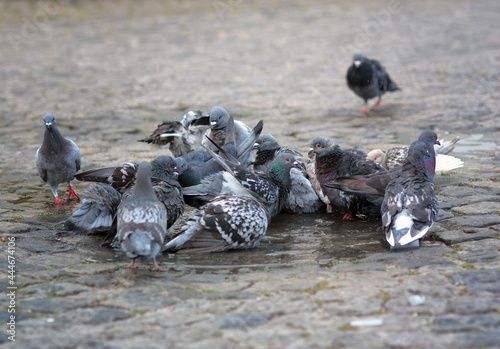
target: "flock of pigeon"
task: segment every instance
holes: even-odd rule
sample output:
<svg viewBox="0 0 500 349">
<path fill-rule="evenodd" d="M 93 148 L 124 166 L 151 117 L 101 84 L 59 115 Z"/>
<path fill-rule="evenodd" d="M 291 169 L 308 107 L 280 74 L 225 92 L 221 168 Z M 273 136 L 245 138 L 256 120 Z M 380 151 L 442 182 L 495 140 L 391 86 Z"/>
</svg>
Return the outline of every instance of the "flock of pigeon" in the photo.
<svg viewBox="0 0 500 349">
<path fill-rule="evenodd" d="M 93 182 L 84 192 L 81 206 L 65 221 L 65 229 L 76 234 L 106 233 L 113 237 L 112 246 L 119 248 L 132 260 L 131 268 L 135 268 L 135 260 L 140 257 L 144 261 L 153 259 L 153 270 L 162 270 L 155 261 L 159 252 L 209 252 L 254 248 L 266 233 L 272 219 L 283 211 L 296 214 L 306 214 L 324 210 L 341 213 L 346 221 L 357 215 L 380 216 L 391 250 L 404 250 L 418 248 L 420 239 L 426 235 L 435 220 L 438 210 L 438 203 L 434 191 L 434 177 L 437 170 L 444 171 L 462 167 L 463 161 L 448 155 L 457 139 L 442 145 L 434 131 L 426 130 L 409 146 L 389 149 L 385 153 L 378 149 L 367 154 L 357 149 L 344 149 L 327 137 L 317 136 L 310 142 L 309 160 L 306 166 L 297 160 L 303 156 L 296 151 L 281 146 L 271 134 L 262 134 L 263 124 L 262 120 L 252 128 L 232 118 L 222 107 L 215 107 L 205 116 L 201 111 L 190 111 L 179 121 L 165 121 L 147 138 L 140 141 L 158 145 L 168 145 L 174 157 L 161 155 L 149 163 L 132 161 L 121 166 L 98 168 L 79 173 L 81 161 L 80 151 L 74 142 L 63 137 L 57 127 L 55 116 L 48 114 L 44 116 L 45 131 L 42 144 L 36 154 L 36 166 L 43 181 L 48 183 L 58 204 L 65 203 L 58 198 L 58 184 L 69 184 L 68 200 L 79 198 L 71 186 L 72 179 Z M 347 73 L 348 86 L 366 102 L 362 112 L 368 112 L 367 99 L 379 97 L 374 107 L 380 106 L 381 96 L 386 92 L 399 89 L 378 61 L 356 55 Z M 177 235 L 165 244 L 167 232 L 183 214 L 185 203 L 196 208 Z"/>
</svg>

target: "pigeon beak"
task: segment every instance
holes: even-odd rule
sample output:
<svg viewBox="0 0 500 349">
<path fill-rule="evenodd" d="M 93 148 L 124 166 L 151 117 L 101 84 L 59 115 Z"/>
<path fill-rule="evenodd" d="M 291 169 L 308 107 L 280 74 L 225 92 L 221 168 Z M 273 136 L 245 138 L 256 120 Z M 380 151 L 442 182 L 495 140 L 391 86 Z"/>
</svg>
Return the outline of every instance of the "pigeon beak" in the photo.
<svg viewBox="0 0 500 349">
<path fill-rule="evenodd" d="M 259 149 L 259 144 L 258 143 L 254 143 L 252 150 L 253 148 L 253 150 L 258 149 Z"/>
<path fill-rule="evenodd" d="M 52 122 L 49 122 L 45 123 L 45 126 L 50 127 L 52 124 Z"/>
<path fill-rule="evenodd" d="M 301 169 L 301 167 L 298 161 L 294 161 L 293 163 L 293 167 Z"/>
<path fill-rule="evenodd" d="M 308 153 L 308 157 L 310 158 L 314 155 L 313 151 L 313 147 L 312 149 L 311 147 Z"/>
<path fill-rule="evenodd" d="M 214 121 L 210 122 L 211 127 L 212 126 L 215 126 L 216 125 L 216 121 Z"/>
<path fill-rule="evenodd" d="M 361 66 L 361 61 L 357 60 L 355 60 L 354 63 L 355 67 L 358 68 L 359 68 L 360 64 Z"/>
</svg>

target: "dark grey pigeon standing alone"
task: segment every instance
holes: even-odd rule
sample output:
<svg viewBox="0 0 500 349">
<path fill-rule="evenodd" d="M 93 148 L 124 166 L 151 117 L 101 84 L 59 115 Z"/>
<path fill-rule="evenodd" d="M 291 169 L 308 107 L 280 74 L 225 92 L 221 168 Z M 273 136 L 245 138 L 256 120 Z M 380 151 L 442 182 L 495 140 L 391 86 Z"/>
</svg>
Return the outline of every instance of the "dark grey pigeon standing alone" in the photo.
<svg viewBox="0 0 500 349">
<path fill-rule="evenodd" d="M 167 232 L 167 212 L 164 205 L 157 198 L 151 183 L 151 165 L 148 163 L 141 163 L 138 169 L 135 185 L 130 196 L 122 199 L 117 211 L 117 235 L 121 248 L 133 261 L 129 268 L 136 268 L 135 263 L 136 258 L 141 257 L 143 261 L 153 259 L 153 271 L 158 271 L 163 270 L 156 264 L 156 255 L 159 253 Z"/>
<path fill-rule="evenodd" d="M 369 59 L 360 54 L 356 54 L 353 58 L 353 63 L 349 68 L 346 76 L 348 87 L 357 95 L 364 99 L 365 105 L 361 112 L 364 113 L 369 113 L 368 103 L 368 99 L 378 97 L 376 104 L 371 108 L 373 109 L 380 106 L 382 96 L 387 91 L 393 91 L 400 90 L 396 84 L 391 79 L 384 67 L 376 59 Z"/>
<path fill-rule="evenodd" d="M 36 166 L 39 174 L 43 181 L 48 183 L 56 200 L 55 204 L 67 202 L 59 200 L 57 191 L 59 183 L 68 183 L 69 189 L 68 199 L 72 198 L 79 200 L 77 195 L 71 186 L 71 182 L 76 172 L 80 169 L 81 161 L 81 156 L 80 151 L 76 144 L 72 141 L 63 137 L 57 127 L 55 117 L 51 114 L 46 114 L 43 118 L 45 126 L 45 131 L 43 141 L 41 146 L 36 153 Z"/>
<path fill-rule="evenodd" d="M 431 154 L 434 150 L 421 141 L 416 141 L 411 144 L 407 158 L 402 166 L 401 174 L 387 185 L 383 203 L 381 208 L 382 224 L 386 233 L 386 238 L 391 247 L 391 251 L 397 250 L 419 248 L 419 239 L 425 235 L 433 224 L 438 212 L 438 201 L 434 192 L 433 180 L 425 165 L 431 158 Z"/>
</svg>

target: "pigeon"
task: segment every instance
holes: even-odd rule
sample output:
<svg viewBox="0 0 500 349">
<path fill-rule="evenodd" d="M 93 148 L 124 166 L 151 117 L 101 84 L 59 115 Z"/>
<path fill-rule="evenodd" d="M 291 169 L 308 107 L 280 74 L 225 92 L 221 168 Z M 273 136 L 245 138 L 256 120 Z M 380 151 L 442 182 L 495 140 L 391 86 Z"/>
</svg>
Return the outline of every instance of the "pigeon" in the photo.
<svg viewBox="0 0 500 349">
<path fill-rule="evenodd" d="M 60 183 L 68 183 L 69 188 L 68 200 L 72 197 L 77 200 L 80 200 L 70 184 L 74 176 L 81 166 L 81 154 L 79 148 L 72 140 L 64 138 L 58 129 L 54 115 L 50 114 L 46 114 L 43 118 L 45 126 L 45 132 L 41 147 L 36 151 L 36 165 L 39 175 L 44 182 L 48 183 L 56 200 L 54 204 L 66 203 L 58 199 L 58 187 Z"/>
<path fill-rule="evenodd" d="M 307 176 L 306 168 L 300 162 L 301 168 L 292 168 L 290 171 L 290 176 L 292 183 L 291 189 L 286 202 L 283 208 L 285 212 L 298 214 L 309 213 L 314 213 L 318 211 L 324 206 L 322 201 L 320 200 Z M 255 144 L 254 149 L 257 150 L 255 159 L 253 163 L 254 170 L 267 171 L 277 154 L 284 153 L 288 153 L 298 157 L 303 157 L 300 153 L 292 149 L 285 147 L 281 147 L 275 138 L 269 134 L 261 134 Z"/>
<path fill-rule="evenodd" d="M 183 158 L 187 163 L 187 167 L 179 177 L 179 181 L 182 187 L 187 187 L 200 184 L 203 178 L 215 173 L 222 171 L 222 168 L 218 162 L 212 158 L 212 156 L 207 150 L 199 150 L 186 154 Z M 263 120 L 259 121 L 245 140 L 236 147 L 235 123 L 232 117 L 230 117 L 226 129 L 226 139 L 222 148 L 230 154 L 235 157 L 244 165 L 249 166 L 251 162 L 251 153 L 253 146 L 263 129 Z"/>
<path fill-rule="evenodd" d="M 387 91 L 396 91 L 400 89 L 391 79 L 384 67 L 376 59 L 369 59 L 360 54 L 355 54 L 353 58 L 353 63 L 348 69 L 346 77 L 348 87 L 357 95 L 364 99 L 365 104 L 362 113 L 369 113 L 368 103 L 368 99 L 379 97 L 375 105 L 373 105 L 372 109 L 379 107 L 381 103 L 382 96 Z"/>
<path fill-rule="evenodd" d="M 335 210 L 333 206 L 328 198 L 328 196 L 323 193 L 320 183 L 316 176 L 315 163 L 316 153 L 309 151 L 308 155 L 309 161 L 306 167 L 306 172 L 311 183 L 313 188 L 317 194 L 319 198 L 326 206 L 327 213 L 331 213 Z M 324 148 L 329 146 L 333 144 L 332 140 L 326 137 L 320 136 L 314 138 L 310 145 L 311 148 Z"/>
<path fill-rule="evenodd" d="M 202 111 L 198 110 L 186 113 L 181 121 L 167 121 L 160 124 L 157 127 L 149 137 L 137 141 L 158 145 L 164 145 L 169 144 L 169 149 L 175 157 L 179 157 L 199 148 L 203 135 L 208 129 L 210 125 L 208 115 L 203 115 Z"/>
<path fill-rule="evenodd" d="M 433 224 L 438 212 L 438 201 L 434 192 L 433 181 L 429 176 L 424 163 L 430 160 L 431 154 L 434 150 L 421 141 L 416 141 L 411 144 L 407 158 L 403 164 L 400 175 L 391 181 L 387 186 L 381 210 L 382 224 L 386 234 L 386 239 L 391 247 L 391 251 L 395 251 L 418 248 L 420 239 L 427 233 Z"/>
<path fill-rule="evenodd" d="M 222 194 L 210 202 L 194 212 L 182 228 L 182 232 L 164 246 L 163 251 L 172 252 L 182 249 L 179 253 L 202 252 L 218 252 L 233 249 L 247 249 L 256 247 L 265 234 L 270 223 L 268 212 L 262 204 L 254 197 L 246 195 Z"/>
<path fill-rule="evenodd" d="M 454 144 L 460 139 L 459 137 L 447 142 L 438 140 L 435 132 L 427 130 L 420 135 L 419 140 L 423 141 L 436 153 L 432 155 L 433 160 L 435 157 L 435 165 L 434 172 L 437 173 L 451 171 L 464 166 L 464 162 L 458 158 L 448 155 L 446 155 L 454 149 Z M 399 146 L 388 149 L 385 153 L 379 149 L 374 149 L 367 154 L 367 158 L 372 160 L 380 164 L 387 169 L 390 169 L 403 163 L 407 156 L 409 148 L 408 146 Z"/>
<path fill-rule="evenodd" d="M 328 188 L 338 189 L 348 193 L 364 196 L 371 203 L 379 207 L 382 203 L 386 188 L 389 182 L 400 176 L 402 169 L 401 165 L 397 165 L 386 171 L 380 171 L 364 175 L 358 175 L 338 177 L 334 181 L 325 184 Z M 418 140 L 424 142 L 429 150 L 430 156 L 425 162 L 425 167 L 428 177 L 433 181 L 435 176 L 436 160 L 434 152 L 434 145 L 440 145 L 436 132 L 429 130 L 425 130 L 420 135 Z"/>
<path fill-rule="evenodd" d="M 135 263 L 135 259 L 141 257 L 143 261 L 153 259 L 153 271 L 161 271 L 162 269 L 157 265 L 156 258 L 164 242 L 167 230 L 167 211 L 164 206 L 157 197 L 151 183 L 151 165 L 147 163 L 141 163 L 137 171 L 136 182 L 129 196 L 122 198 L 117 213 L 117 237 L 121 247 L 122 251 L 126 252 L 127 257 L 133 259 L 132 264 L 127 268 L 136 268 Z"/>
<path fill-rule="evenodd" d="M 216 106 L 210 110 L 209 114 L 210 118 L 210 129 L 205 134 L 206 137 L 202 140 L 201 144 L 205 147 L 207 147 L 214 151 L 216 150 L 213 144 L 207 140 L 207 137 L 213 140 L 217 145 L 222 146 L 224 145 L 226 138 L 227 127 L 230 117 L 226 110 L 222 107 Z M 240 144 L 246 140 L 248 136 L 252 133 L 252 129 L 251 129 L 240 121 L 234 121 L 235 145 L 237 149 Z M 244 160 L 248 162 L 248 158 Z M 246 155 L 251 157 L 251 154 Z"/>
<path fill-rule="evenodd" d="M 86 198 L 80 208 L 68 218 L 65 224 L 65 229 L 79 234 L 85 233 L 89 234 L 96 232 L 108 230 L 115 225 L 103 224 L 115 219 L 117 206 L 121 201 L 129 196 L 135 184 L 139 166 L 138 162 L 130 162 L 120 167 L 111 167 L 95 169 L 80 173 L 76 178 L 85 181 L 99 182 L 99 185 L 90 186 L 86 193 Z M 164 205 L 168 215 L 167 228 L 170 229 L 184 211 L 184 202 L 181 187 L 176 178 L 178 174 L 176 161 L 169 156 L 162 155 L 154 159 L 151 163 L 151 181 L 153 185 L 153 189 L 157 197 Z"/>
<path fill-rule="evenodd" d="M 93 183 L 82 193 L 83 201 L 78 210 L 73 213 L 64 223 L 64 230 L 71 231 L 76 235 L 100 233 L 106 233 L 113 229 L 116 225 L 115 219 L 117 210 L 121 200 L 121 194 L 109 184 L 105 183 Z"/>
<path fill-rule="evenodd" d="M 362 196 L 346 193 L 337 189 L 331 188 L 325 185 L 339 177 L 361 174 L 368 174 L 387 171 L 383 167 L 370 160 L 366 159 L 366 154 L 360 150 L 354 149 L 347 149 L 343 150 L 336 144 L 332 142 L 325 148 L 321 144 L 325 141 L 323 137 L 316 137 L 311 143 L 309 155 L 315 154 L 315 173 L 323 192 L 328 198 L 331 204 L 336 208 L 344 212 L 343 220 L 350 219 L 354 214 L 374 215 L 378 214 L 376 207 L 368 201 Z"/>
</svg>

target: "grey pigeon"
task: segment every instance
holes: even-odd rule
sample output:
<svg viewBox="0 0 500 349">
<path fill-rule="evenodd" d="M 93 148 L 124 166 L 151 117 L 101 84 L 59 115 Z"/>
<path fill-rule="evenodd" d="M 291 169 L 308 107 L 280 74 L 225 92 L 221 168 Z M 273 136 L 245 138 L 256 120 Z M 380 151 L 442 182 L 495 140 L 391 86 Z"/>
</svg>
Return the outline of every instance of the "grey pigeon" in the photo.
<svg viewBox="0 0 500 349">
<path fill-rule="evenodd" d="M 268 211 L 253 196 L 225 194 L 217 197 L 206 205 L 194 211 L 179 235 L 167 243 L 163 250 L 169 252 L 183 250 L 179 252 L 218 252 L 233 249 L 245 249 L 254 248 L 265 234 L 270 222 Z"/>
<path fill-rule="evenodd" d="M 323 207 L 323 203 L 319 198 L 316 192 L 307 176 L 306 170 L 302 164 L 301 168 L 292 168 L 290 171 L 290 177 L 292 182 L 291 189 L 285 204 L 283 210 L 289 213 L 303 214 L 304 213 L 314 213 L 318 211 Z M 288 153 L 298 157 L 303 157 L 300 153 L 292 149 L 285 147 L 281 147 L 275 138 L 269 134 L 262 134 L 256 141 L 254 148 L 257 152 L 253 164 L 255 170 L 267 171 L 278 154 L 283 153 Z"/>
<path fill-rule="evenodd" d="M 225 145 L 227 128 L 230 117 L 226 110 L 223 108 L 218 106 L 211 109 L 209 113 L 210 119 L 210 129 L 204 134 L 209 138 L 213 140 L 217 145 L 221 146 Z M 235 146 L 237 149 L 240 144 L 244 142 L 252 132 L 250 128 L 240 121 L 234 120 Z M 204 147 L 207 147 L 216 152 L 216 147 L 204 137 L 201 143 Z M 251 157 L 251 153 L 247 156 Z M 247 161 L 248 159 L 243 160 Z"/>
<path fill-rule="evenodd" d="M 55 204 L 67 202 L 59 200 L 58 195 L 58 187 L 60 183 L 68 183 L 69 189 L 68 201 L 72 197 L 77 200 L 80 200 L 71 186 L 71 182 L 76 172 L 80 169 L 81 161 L 81 156 L 80 151 L 76 144 L 71 140 L 63 137 L 57 127 L 55 117 L 51 114 L 46 114 L 43 118 L 45 126 L 45 131 L 43 141 L 41 146 L 36 153 L 36 166 L 39 174 L 43 181 L 48 183 L 56 200 Z"/>
<path fill-rule="evenodd" d="M 138 141 L 158 145 L 164 145 L 169 144 L 169 148 L 174 156 L 175 157 L 179 157 L 199 148 L 203 135 L 209 127 L 210 123 L 208 115 L 205 115 L 199 110 L 187 112 L 181 121 L 167 121 L 158 125 L 156 130 L 147 138 Z"/>
<path fill-rule="evenodd" d="M 401 174 L 387 185 L 381 210 L 383 226 L 392 251 L 415 248 L 419 248 L 419 241 L 429 230 L 433 224 L 438 212 L 438 201 L 434 192 L 434 185 L 426 169 L 425 162 L 430 160 L 433 149 L 429 149 L 425 143 L 420 141 L 416 141 L 411 144 L 407 158 L 402 165 Z"/>
<path fill-rule="evenodd" d="M 127 257 L 133 259 L 132 264 L 127 268 L 136 268 L 135 263 L 135 259 L 141 257 L 143 261 L 153 259 L 153 271 L 163 270 L 156 264 L 156 256 L 160 251 L 166 235 L 167 229 L 167 212 L 164 205 L 157 198 L 151 183 L 151 165 L 147 163 L 141 163 L 138 168 L 135 185 L 128 197 L 123 198 L 118 208 L 117 217 L 117 237 L 122 250 L 127 253 Z"/>
<path fill-rule="evenodd" d="M 398 86 L 391 79 L 385 68 L 376 59 L 369 59 L 360 54 L 356 54 L 353 58 L 353 63 L 348 69 L 346 77 L 348 86 L 354 93 L 362 98 L 365 104 L 362 113 L 369 113 L 368 100 L 375 97 L 379 97 L 375 105 L 373 105 L 372 109 L 379 107 L 381 102 L 382 96 L 387 91 L 395 91 L 400 90 Z"/>
<path fill-rule="evenodd" d="M 360 150 L 354 149 L 341 149 L 335 142 L 327 147 L 318 146 L 323 137 L 312 139 L 309 155 L 315 154 L 315 173 L 323 192 L 328 198 L 331 204 L 340 211 L 345 213 L 343 219 L 350 219 L 354 214 L 374 215 L 378 215 L 378 209 L 365 198 L 354 194 L 350 194 L 327 186 L 328 183 L 332 182 L 338 177 L 362 174 L 368 174 L 382 171 L 386 171 L 383 167 L 370 160 L 366 159 L 366 154 Z"/>
</svg>

